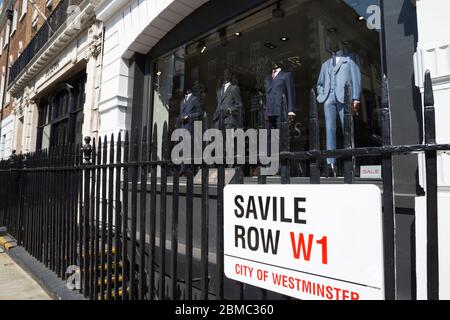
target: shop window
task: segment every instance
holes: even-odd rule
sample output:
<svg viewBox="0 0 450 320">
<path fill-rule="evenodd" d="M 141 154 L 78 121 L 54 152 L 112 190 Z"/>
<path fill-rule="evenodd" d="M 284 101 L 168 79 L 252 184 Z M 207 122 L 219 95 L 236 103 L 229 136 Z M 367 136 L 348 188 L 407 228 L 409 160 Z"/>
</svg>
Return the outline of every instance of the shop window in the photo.
<svg viewBox="0 0 450 320">
<path fill-rule="evenodd" d="M 311 89 L 315 90 L 319 99 L 320 137 L 322 149 L 332 148 L 334 138 L 337 149 L 342 147 L 343 138 L 339 116 L 341 106 L 343 82 L 349 82 L 352 90 L 351 99 L 360 102 L 360 113 L 355 119 L 356 146 L 377 146 L 380 142 L 380 106 L 381 70 L 379 22 L 379 0 L 352 1 L 306 0 L 285 0 L 250 14 L 246 14 L 195 39 L 152 61 L 153 66 L 152 85 L 152 121 L 160 125 L 167 120 L 171 130 L 179 127 L 179 117 L 186 93 L 191 92 L 197 97 L 206 116 L 208 128 L 217 126 L 217 113 L 226 88 L 224 79 L 240 89 L 235 92 L 242 104 L 239 116 L 230 122 L 232 127 L 251 128 L 269 128 L 272 118 L 289 112 L 294 119 L 289 126 L 289 139 L 286 143 L 289 151 L 309 150 L 308 130 L 309 94 Z M 277 81 L 284 81 L 280 105 L 272 105 L 270 92 Z M 292 176 L 308 176 L 308 166 L 302 164 L 291 169 Z M 359 159 L 358 165 L 373 164 L 373 160 Z M 251 175 L 256 171 L 247 166 L 245 175 Z M 333 139 L 332 126 L 337 126 L 337 133 Z M 325 122 L 325 109 L 329 121 Z M 339 76 L 331 76 L 335 71 Z"/>
</svg>

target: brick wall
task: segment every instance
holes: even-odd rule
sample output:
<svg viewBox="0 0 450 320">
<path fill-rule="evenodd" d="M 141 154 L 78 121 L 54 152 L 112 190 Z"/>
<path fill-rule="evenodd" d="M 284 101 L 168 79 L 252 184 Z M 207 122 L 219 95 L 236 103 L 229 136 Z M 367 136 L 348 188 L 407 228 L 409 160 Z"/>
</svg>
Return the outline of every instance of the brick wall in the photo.
<svg viewBox="0 0 450 320">
<path fill-rule="evenodd" d="M 7 7 L 7 3 L 14 3 L 13 6 L 14 10 L 17 10 L 17 26 L 16 30 L 12 35 L 9 42 L 9 58 L 7 54 L 8 48 L 4 47 L 0 59 L 0 77 L 4 69 L 6 71 L 9 59 L 11 66 L 17 59 L 19 54 L 23 51 L 40 28 L 45 22 L 41 15 L 38 13 L 37 22 L 33 27 L 33 21 L 35 8 L 28 0 L 26 14 L 22 16 L 22 6 L 25 1 L 19 0 L 15 0 L 13 1 L 4 1 L 3 11 Z M 52 5 L 47 8 L 47 0 L 34 0 L 34 2 L 42 13 L 49 17 L 51 11 L 63 0 L 52 0 Z M 5 105 L 3 109 L 3 114 L 2 119 L 4 119 L 12 113 L 12 100 L 10 97 L 9 101 L 5 101 Z M 7 21 L 3 21 L 3 25 L 0 25 L 0 35 L 6 36 L 5 35 L 7 27 L 6 25 Z"/>
</svg>

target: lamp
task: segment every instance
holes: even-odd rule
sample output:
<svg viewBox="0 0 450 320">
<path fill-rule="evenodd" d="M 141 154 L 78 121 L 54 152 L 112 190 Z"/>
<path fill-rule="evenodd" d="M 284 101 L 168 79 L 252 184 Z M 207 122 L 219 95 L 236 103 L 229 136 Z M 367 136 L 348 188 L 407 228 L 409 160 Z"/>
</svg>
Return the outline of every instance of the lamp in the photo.
<svg viewBox="0 0 450 320">
<path fill-rule="evenodd" d="M 200 40 L 197 45 L 197 51 L 201 54 L 203 54 L 207 48 L 206 43 L 206 41 L 204 40 Z"/>
</svg>

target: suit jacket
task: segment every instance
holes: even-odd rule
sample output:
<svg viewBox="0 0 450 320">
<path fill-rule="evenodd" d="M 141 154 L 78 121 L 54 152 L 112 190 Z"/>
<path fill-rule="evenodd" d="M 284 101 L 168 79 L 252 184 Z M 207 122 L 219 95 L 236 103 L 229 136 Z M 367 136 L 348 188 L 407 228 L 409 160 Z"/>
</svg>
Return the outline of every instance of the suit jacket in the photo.
<svg viewBox="0 0 450 320">
<path fill-rule="evenodd" d="M 185 103 L 184 98 L 180 104 L 180 115 L 177 120 L 177 127 L 191 130 L 193 121 L 200 119 L 203 113 L 200 101 L 195 95 L 191 95 Z M 188 116 L 188 120 L 184 121 L 183 120 L 185 116 Z"/>
<path fill-rule="evenodd" d="M 220 125 L 220 118 L 223 117 L 224 128 L 238 128 L 243 126 L 243 104 L 240 93 L 240 88 L 236 85 L 230 84 L 224 93 L 221 87 L 217 91 L 217 108 L 214 114 L 213 120 L 217 129 Z M 231 111 L 231 115 L 227 115 L 226 112 L 229 108 Z"/>
<path fill-rule="evenodd" d="M 361 95 L 361 73 L 359 67 L 351 56 L 347 55 L 341 57 L 334 67 L 332 58 L 326 61 L 322 66 L 317 84 L 317 101 L 320 103 L 324 103 L 328 98 L 332 88 L 333 87 L 336 97 L 339 102 L 344 103 L 345 97 L 345 84 L 348 83 L 350 91 L 350 98 L 353 100 L 359 100 Z"/>
<path fill-rule="evenodd" d="M 290 112 L 294 112 L 296 104 L 296 99 L 295 86 L 293 76 L 291 72 L 280 71 L 274 79 L 270 76 L 266 77 L 265 81 L 266 97 L 266 110 L 268 116 L 280 116 L 285 113 Z"/>
</svg>

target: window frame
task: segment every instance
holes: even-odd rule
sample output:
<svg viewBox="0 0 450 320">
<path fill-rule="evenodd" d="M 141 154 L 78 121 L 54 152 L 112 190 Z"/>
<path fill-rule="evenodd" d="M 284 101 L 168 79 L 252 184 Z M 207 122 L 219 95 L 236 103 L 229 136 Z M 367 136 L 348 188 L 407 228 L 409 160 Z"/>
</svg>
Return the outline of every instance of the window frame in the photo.
<svg viewBox="0 0 450 320">
<path fill-rule="evenodd" d="M 18 10 L 19 9 L 15 8 L 13 14 L 12 24 L 11 28 L 11 36 L 12 38 L 15 34 L 17 30 L 18 22 Z"/>
<path fill-rule="evenodd" d="M 25 16 L 26 16 L 28 8 L 28 0 L 22 0 L 21 10 L 21 14 L 19 20 L 20 21 L 22 21 Z"/>
</svg>

